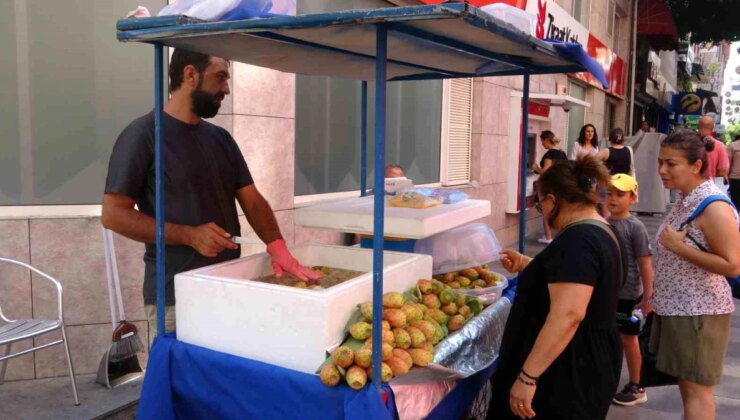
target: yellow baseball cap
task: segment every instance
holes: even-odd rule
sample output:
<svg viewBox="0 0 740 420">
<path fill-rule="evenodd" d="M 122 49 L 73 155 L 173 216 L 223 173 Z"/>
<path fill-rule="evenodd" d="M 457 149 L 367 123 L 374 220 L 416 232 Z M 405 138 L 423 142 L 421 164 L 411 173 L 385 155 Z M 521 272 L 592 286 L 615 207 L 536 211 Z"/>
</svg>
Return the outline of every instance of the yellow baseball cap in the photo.
<svg viewBox="0 0 740 420">
<path fill-rule="evenodd" d="M 611 177 L 611 184 L 617 189 L 624 192 L 632 192 L 636 194 L 638 193 L 638 184 L 636 180 L 632 176 L 625 174 L 616 174 Z"/>
</svg>

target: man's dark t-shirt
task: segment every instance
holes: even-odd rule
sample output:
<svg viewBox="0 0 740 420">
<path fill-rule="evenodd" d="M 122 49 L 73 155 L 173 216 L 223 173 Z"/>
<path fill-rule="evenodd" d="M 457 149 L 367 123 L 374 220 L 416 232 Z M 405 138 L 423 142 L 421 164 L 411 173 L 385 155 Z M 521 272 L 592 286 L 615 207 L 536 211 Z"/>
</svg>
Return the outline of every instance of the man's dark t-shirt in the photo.
<svg viewBox="0 0 740 420">
<path fill-rule="evenodd" d="M 213 222 L 235 236 L 241 234 L 235 202 L 236 190 L 254 183 L 248 167 L 235 141 L 227 131 L 206 121 L 193 125 L 185 123 L 165 113 L 163 120 L 163 139 L 165 220 L 171 223 L 194 226 Z M 137 119 L 124 129 L 114 145 L 109 164 L 105 193 L 121 194 L 135 199 L 139 210 L 151 217 L 155 217 L 154 126 L 154 112 Z M 183 245 L 167 245 L 165 253 L 166 275 L 166 305 L 175 305 L 174 274 L 181 272 L 240 257 L 240 250 L 225 250 L 212 258 L 203 256 L 191 247 Z M 156 304 L 156 246 L 152 243 L 145 246 L 144 304 Z"/>
</svg>

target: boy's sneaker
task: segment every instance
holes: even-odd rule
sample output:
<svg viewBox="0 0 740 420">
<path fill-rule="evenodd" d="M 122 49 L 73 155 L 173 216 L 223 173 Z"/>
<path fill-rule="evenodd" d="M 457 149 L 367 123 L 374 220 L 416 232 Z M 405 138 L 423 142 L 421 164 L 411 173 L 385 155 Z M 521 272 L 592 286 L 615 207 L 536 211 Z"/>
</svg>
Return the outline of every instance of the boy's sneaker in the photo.
<svg viewBox="0 0 740 420">
<path fill-rule="evenodd" d="M 551 243 L 552 241 L 552 239 L 548 239 L 544 236 L 538 239 L 538 241 L 539 243 L 547 245 Z"/>
<path fill-rule="evenodd" d="M 613 399 L 613 403 L 624 406 L 632 406 L 646 402 L 647 398 L 645 389 L 636 384 L 632 383 L 627 383 L 624 387 L 619 393 L 617 393 Z"/>
</svg>

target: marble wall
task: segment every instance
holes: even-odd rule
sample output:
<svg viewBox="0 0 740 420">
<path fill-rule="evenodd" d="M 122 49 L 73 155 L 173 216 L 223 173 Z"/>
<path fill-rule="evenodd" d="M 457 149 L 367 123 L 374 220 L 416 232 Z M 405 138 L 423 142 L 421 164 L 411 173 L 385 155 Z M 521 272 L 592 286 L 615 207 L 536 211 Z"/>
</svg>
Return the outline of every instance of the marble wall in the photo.
<svg viewBox="0 0 740 420">
<path fill-rule="evenodd" d="M 29 263 L 58 279 L 63 284 L 65 319 L 77 374 L 94 373 L 103 354 L 110 343 L 111 328 L 103 253 L 102 233 L 99 217 L 71 217 L 67 218 L 18 218 L 0 221 L 0 255 Z M 245 157 L 259 189 L 272 206 L 286 241 L 291 245 L 310 242 L 341 243 L 342 235 L 334 232 L 303 228 L 294 224 L 295 76 L 235 62 L 232 66 L 232 93 L 225 100 L 219 114 L 212 121 L 231 132 Z M 464 188 L 472 197 L 491 200 L 492 214 L 482 220 L 493 228 L 502 244 L 513 245 L 518 239 L 518 216 L 505 213 L 509 165 L 514 163 L 508 161 L 509 97 L 512 90 L 522 90 L 522 77 L 502 77 L 476 80 L 474 84 L 471 178 L 479 186 Z M 0 264 L 0 308 L 11 318 L 55 316 L 55 293 L 46 281 L 23 270 Z M 148 341 L 149 332 L 144 313 L 141 293 L 143 273 L 143 245 L 116 235 L 115 241 L 128 319 L 137 325 L 144 342 Z M 66 372 L 63 349 L 57 346 L 10 360 L 6 380 L 18 380 L 63 376 Z M 554 93 L 556 82 L 565 83 L 566 76 L 538 76 L 531 79 L 531 92 Z M 540 129 L 549 128 L 564 139 L 567 131 L 565 114 L 554 107 L 549 121 L 537 123 Z M 603 119 L 605 95 L 598 90 L 586 99 L 594 105 L 586 116 Z M 532 209 L 527 214 L 527 232 L 532 233 L 540 229 L 541 219 Z M 245 218 L 241 216 L 243 236 L 256 237 Z M 264 251 L 264 246 L 244 246 L 244 254 Z M 53 334 L 35 341 L 37 345 L 55 339 Z M 28 348 L 28 344 L 20 343 L 14 349 Z"/>
</svg>

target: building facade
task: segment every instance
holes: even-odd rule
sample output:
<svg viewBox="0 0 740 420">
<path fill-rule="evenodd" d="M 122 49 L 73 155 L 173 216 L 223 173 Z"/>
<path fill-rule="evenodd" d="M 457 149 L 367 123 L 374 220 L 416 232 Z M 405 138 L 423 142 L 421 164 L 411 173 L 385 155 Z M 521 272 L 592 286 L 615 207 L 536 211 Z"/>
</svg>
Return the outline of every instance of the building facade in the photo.
<svg viewBox="0 0 740 420">
<path fill-rule="evenodd" d="M 114 39 L 115 20 L 141 3 L 157 12 L 165 0 L 108 0 L 95 2 L 92 10 L 65 11 L 63 6 L 36 7 L 33 2 L 18 2 L 0 25 L 10 41 L 1 46 L 13 60 L 0 73 L 0 84 L 15 94 L 0 99 L 8 111 L 0 115 L 3 132 L 0 179 L 0 255 L 27 262 L 59 279 L 65 288 L 65 311 L 73 357 L 78 373 L 93 373 L 111 339 L 99 207 L 107 163 L 114 140 L 129 121 L 152 110 L 152 47 L 118 43 Z M 250 166 L 257 186 L 270 203 L 288 244 L 312 242 L 341 243 L 341 233 L 302 228 L 293 222 L 294 209 L 326 199 L 359 194 L 359 82 L 298 76 L 233 62 L 231 90 L 214 122 L 231 132 Z M 388 93 L 388 161 L 400 164 L 417 184 L 453 186 L 492 203 L 492 214 L 483 221 L 492 227 L 503 244 L 512 245 L 517 241 L 519 204 L 517 198 L 521 76 L 450 81 L 408 82 L 391 86 Z M 532 100 L 528 144 L 531 162 L 539 161 L 543 152 L 536 135 L 546 129 L 554 131 L 564 149 L 570 150 L 583 123 L 593 123 L 602 139 L 612 127 L 626 127 L 633 9 L 630 0 L 506 0 L 510 4 L 529 11 L 543 4 L 548 12 L 536 20 L 544 34 L 576 37 L 606 69 L 613 85 L 606 91 L 585 75 L 547 75 L 531 77 Z M 28 273 L 0 267 L 0 304 L 7 315 L 20 318 L 50 314 L 52 293 Z M 127 314 L 148 337 L 142 301 L 143 245 L 115 237 Z M 9 361 L 8 381 L 65 375 L 63 353 L 53 347 Z M 412 0 L 297 0 L 298 14 L 341 8 L 380 7 L 420 3 Z M 528 202 L 524 203 L 530 235 L 541 229 L 541 219 Z M 62 14 L 77 24 L 54 25 L 50 14 Z M 62 49 L 61 40 L 75 40 L 77 50 Z M 242 215 L 242 236 L 255 236 Z M 258 246 L 247 246 L 244 254 L 264 250 Z M 491 1 L 470 2 L 481 6 Z M 467 129 L 455 130 L 461 122 Z"/>
</svg>

